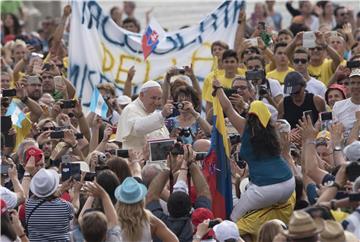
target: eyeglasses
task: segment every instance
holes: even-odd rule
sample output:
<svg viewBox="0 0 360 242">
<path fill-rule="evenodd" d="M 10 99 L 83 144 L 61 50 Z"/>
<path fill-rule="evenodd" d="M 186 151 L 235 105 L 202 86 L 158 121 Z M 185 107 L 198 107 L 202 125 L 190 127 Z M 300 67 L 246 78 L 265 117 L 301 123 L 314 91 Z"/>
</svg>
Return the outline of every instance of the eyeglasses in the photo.
<svg viewBox="0 0 360 242">
<path fill-rule="evenodd" d="M 305 64 L 309 61 L 307 59 L 293 59 L 294 64 Z"/>
<path fill-rule="evenodd" d="M 245 49 L 244 54 L 252 54 L 257 52 L 253 50 L 252 50 L 246 50 Z"/>
<path fill-rule="evenodd" d="M 318 52 L 323 50 L 323 48 L 321 47 L 316 47 L 312 48 L 309 48 L 310 51 L 318 51 Z"/>
</svg>

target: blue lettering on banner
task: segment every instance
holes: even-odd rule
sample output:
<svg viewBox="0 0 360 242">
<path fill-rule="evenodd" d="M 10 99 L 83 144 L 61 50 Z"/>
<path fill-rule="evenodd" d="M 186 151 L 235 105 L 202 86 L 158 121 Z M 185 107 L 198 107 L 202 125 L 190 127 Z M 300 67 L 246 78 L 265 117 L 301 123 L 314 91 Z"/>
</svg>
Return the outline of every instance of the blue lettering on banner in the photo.
<svg viewBox="0 0 360 242">
<path fill-rule="evenodd" d="M 91 29 L 93 24 L 93 18 L 95 22 L 96 20 L 96 28 L 99 29 L 100 19 L 102 14 L 102 10 L 100 6 L 95 1 L 91 1 L 88 3 L 88 7 L 90 14 L 90 19 L 88 24 L 88 28 Z M 93 12 L 96 11 L 96 13 Z"/>
<path fill-rule="evenodd" d="M 179 49 L 180 50 L 181 50 L 190 45 L 196 43 L 196 39 L 195 39 L 192 41 L 186 44 L 185 45 L 182 37 L 178 32 L 176 35 L 176 36 L 180 44 Z"/>
<path fill-rule="evenodd" d="M 102 33 L 105 39 L 109 42 L 115 45 L 117 45 L 121 47 L 125 46 L 123 45 L 125 44 L 118 41 L 111 39 L 106 31 L 105 25 L 108 23 L 109 17 L 110 16 L 106 16 L 102 22 Z M 123 33 L 121 37 L 124 38 L 124 37 Z"/>
</svg>

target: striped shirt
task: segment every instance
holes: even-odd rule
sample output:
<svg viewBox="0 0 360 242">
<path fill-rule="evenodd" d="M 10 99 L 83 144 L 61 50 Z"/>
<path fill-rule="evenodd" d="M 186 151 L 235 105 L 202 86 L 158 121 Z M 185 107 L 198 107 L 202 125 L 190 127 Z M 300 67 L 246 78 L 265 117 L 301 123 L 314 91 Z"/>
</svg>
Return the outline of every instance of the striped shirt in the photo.
<svg viewBox="0 0 360 242">
<path fill-rule="evenodd" d="M 31 212 L 43 199 L 42 199 L 32 197 L 26 201 L 26 220 L 28 224 L 28 237 L 31 242 L 36 241 L 40 242 L 46 241 L 57 242 L 70 241 L 70 237 L 69 233 L 70 229 L 70 222 L 73 217 L 73 208 L 70 203 L 59 198 L 54 199 L 43 203 L 34 210 L 29 219 L 28 217 Z"/>
</svg>

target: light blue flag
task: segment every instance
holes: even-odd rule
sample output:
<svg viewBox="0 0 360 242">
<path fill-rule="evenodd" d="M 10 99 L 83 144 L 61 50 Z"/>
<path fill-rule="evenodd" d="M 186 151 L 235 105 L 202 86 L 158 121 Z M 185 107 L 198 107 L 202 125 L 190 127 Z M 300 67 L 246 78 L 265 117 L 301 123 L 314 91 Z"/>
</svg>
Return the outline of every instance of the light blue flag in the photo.
<svg viewBox="0 0 360 242">
<path fill-rule="evenodd" d="M 108 107 L 105 101 L 99 91 L 98 88 L 95 87 L 92 96 L 90 106 L 90 111 L 95 113 L 99 115 L 104 119 L 108 118 L 107 117 L 107 115 Z"/>
<path fill-rule="evenodd" d="M 12 101 L 5 115 L 6 116 L 11 116 L 12 123 L 16 125 L 17 127 L 22 128 L 22 122 L 26 117 L 26 116 L 17 105 L 14 101 Z"/>
</svg>

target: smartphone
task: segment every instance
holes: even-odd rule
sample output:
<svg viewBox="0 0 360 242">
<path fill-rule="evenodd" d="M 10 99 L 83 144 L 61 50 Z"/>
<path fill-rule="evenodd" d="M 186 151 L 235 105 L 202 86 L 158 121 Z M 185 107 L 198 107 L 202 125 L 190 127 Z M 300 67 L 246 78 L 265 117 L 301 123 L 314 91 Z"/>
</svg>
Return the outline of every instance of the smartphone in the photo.
<svg viewBox="0 0 360 242">
<path fill-rule="evenodd" d="M 316 41 L 315 33 L 312 31 L 307 31 L 303 33 L 303 47 L 306 48 L 315 48 L 316 46 L 316 44 L 315 39 Z"/>
<path fill-rule="evenodd" d="M 322 112 L 321 114 L 320 112 L 320 117 L 321 121 L 327 121 L 332 120 L 332 112 Z"/>
<path fill-rule="evenodd" d="M 237 90 L 235 89 L 225 88 L 223 89 L 225 94 L 228 98 L 234 94 L 237 94 Z"/>
<path fill-rule="evenodd" d="M 266 31 L 266 23 L 264 22 L 258 22 L 258 23 L 257 27 L 259 31 Z"/>
<path fill-rule="evenodd" d="M 78 163 L 64 163 L 62 164 L 61 175 L 61 180 L 64 181 L 65 181 L 71 178 L 71 177 L 75 179 L 76 180 L 80 181 L 81 175 L 80 164 Z"/>
<path fill-rule="evenodd" d="M 0 163 L 1 171 L 1 175 L 8 175 L 8 169 L 12 167 L 11 166 L 10 164 L 6 164 L 2 163 L 1 165 Z"/>
<path fill-rule="evenodd" d="M 94 181 L 94 180 L 96 176 L 96 172 L 88 172 L 85 174 L 84 181 Z"/>
<path fill-rule="evenodd" d="M 2 92 L 2 96 L 5 97 L 12 97 L 16 96 L 16 89 L 3 89 Z"/>
<path fill-rule="evenodd" d="M 322 112 L 321 114 L 320 112 L 321 128 L 323 130 L 328 129 L 329 125 L 331 125 L 332 121 L 332 112 Z"/>
<path fill-rule="evenodd" d="M 206 152 L 197 152 L 195 158 L 195 160 L 200 161 L 198 160 L 203 160 L 207 157 L 208 153 Z"/>
<path fill-rule="evenodd" d="M 150 154 L 150 161 L 153 162 L 163 162 L 167 160 L 167 157 L 173 147 L 175 142 L 174 140 L 166 139 L 164 140 L 157 140 L 151 141 L 149 142 Z"/>
<path fill-rule="evenodd" d="M 210 220 L 209 223 L 208 228 L 212 228 L 216 225 L 220 223 L 222 223 L 218 220 Z"/>
<path fill-rule="evenodd" d="M 117 149 L 116 152 L 116 156 L 124 158 L 129 158 L 129 151 L 126 149 Z"/>
<path fill-rule="evenodd" d="M 255 70 L 253 71 L 246 71 L 245 74 L 246 80 L 252 81 L 255 80 L 263 80 L 265 78 L 265 74 L 264 71 L 260 70 Z"/>
<path fill-rule="evenodd" d="M 76 133 L 75 136 L 77 140 L 85 138 L 83 137 L 85 136 L 81 133 Z"/>
<path fill-rule="evenodd" d="M 346 67 L 349 68 L 360 68 L 360 61 L 348 61 Z"/>
<path fill-rule="evenodd" d="M 52 131 L 50 134 L 50 138 L 53 139 L 60 139 L 64 138 L 64 131 Z"/>
<path fill-rule="evenodd" d="M 251 46 L 256 47 L 258 47 L 258 42 L 257 38 L 251 38 L 246 41 L 249 42 Z"/>
<path fill-rule="evenodd" d="M 356 193 L 349 193 L 349 201 L 354 202 L 360 201 L 360 192 Z"/>
<path fill-rule="evenodd" d="M 75 108 L 76 102 L 78 101 L 74 100 L 64 100 L 60 105 L 60 106 L 62 109 L 66 109 Z"/>
</svg>

